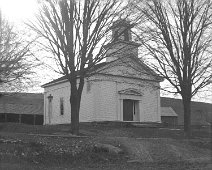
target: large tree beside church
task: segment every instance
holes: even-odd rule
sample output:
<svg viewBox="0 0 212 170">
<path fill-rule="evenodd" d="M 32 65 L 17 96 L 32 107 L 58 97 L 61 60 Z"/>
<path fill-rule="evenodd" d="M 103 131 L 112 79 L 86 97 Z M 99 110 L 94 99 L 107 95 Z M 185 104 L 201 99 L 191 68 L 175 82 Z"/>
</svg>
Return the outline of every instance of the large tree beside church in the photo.
<svg viewBox="0 0 212 170">
<path fill-rule="evenodd" d="M 41 5 L 40 11 L 37 17 L 37 22 L 28 24 L 29 26 L 47 41 L 48 45 L 44 44 L 46 49 L 51 51 L 58 66 L 61 74 L 65 75 L 70 83 L 71 89 L 70 101 L 71 109 L 71 133 L 75 134 L 79 134 L 79 116 L 80 104 L 84 83 L 84 78 L 89 74 L 96 64 L 100 62 L 105 56 L 106 51 L 103 46 L 111 40 L 109 35 L 112 24 L 118 17 L 121 11 L 122 2 L 117 0 L 51 0 L 47 1 L 40 1 Z"/>
<path fill-rule="evenodd" d="M 140 25 L 140 29 L 142 37 L 141 41 L 148 51 L 149 56 L 152 56 L 156 62 L 150 64 L 154 69 L 169 82 L 175 90 L 170 92 L 180 94 L 182 98 L 184 109 L 184 130 L 187 136 L 191 136 L 191 98 L 199 91 L 211 83 L 212 77 L 212 43 L 212 1 L 210 0 L 155 0 L 150 0 L 145 3 L 142 1 L 138 1 L 142 3 L 133 4 L 135 10 L 136 9 L 144 15 L 146 21 Z"/>
</svg>

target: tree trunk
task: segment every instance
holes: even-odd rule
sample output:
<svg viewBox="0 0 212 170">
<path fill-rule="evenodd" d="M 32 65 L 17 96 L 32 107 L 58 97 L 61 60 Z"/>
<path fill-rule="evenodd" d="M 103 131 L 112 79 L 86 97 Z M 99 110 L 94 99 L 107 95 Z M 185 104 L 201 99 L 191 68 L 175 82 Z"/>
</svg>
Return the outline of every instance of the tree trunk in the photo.
<svg viewBox="0 0 212 170">
<path fill-rule="evenodd" d="M 74 98 L 73 94 L 70 98 L 72 99 L 70 99 L 71 103 L 70 101 L 71 105 L 71 133 L 75 135 L 78 135 L 79 133 L 79 107 L 77 103 L 78 103 L 78 98 L 76 95 Z"/>
<path fill-rule="evenodd" d="M 75 135 L 78 135 L 79 133 L 79 115 L 81 99 L 82 92 L 84 84 L 84 78 L 81 78 L 80 81 L 78 90 L 77 87 L 77 82 L 76 80 L 74 84 L 72 81 L 71 88 L 71 94 L 70 98 L 71 110 L 71 133 Z"/>
<path fill-rule="evenodd" d="M 183 101 L 184 115 L 184 132 L 186 137 L 191 137 L 191 99 L 190 99 L 187 97 L 183 97 Z"/>
<path fill-rule="evenodd" d="M 79 106 L 80 108 L 79 103 L 80 103 L 79 100 L 76 84 L 72 85 L 74 84 L 71 84 L 71 94 L 70 98 L 71 110 L 71 133 L 75 135 L 78 135 L 79 133 Z"/>
</svg>

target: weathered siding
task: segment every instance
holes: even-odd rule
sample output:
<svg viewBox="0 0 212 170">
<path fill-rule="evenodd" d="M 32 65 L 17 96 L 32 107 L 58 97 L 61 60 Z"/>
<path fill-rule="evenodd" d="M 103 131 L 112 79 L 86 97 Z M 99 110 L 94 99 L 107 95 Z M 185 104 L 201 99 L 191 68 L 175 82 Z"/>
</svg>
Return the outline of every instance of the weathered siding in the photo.
<svg viewBox="0 0 212 170">
<path fill-rule="evenodd" d="M 45 120 L 44 124 L 61 124 L 70 123 L 71 121 L 71 115 L 70 96 L 70 86 L 69 82 L 65 82 L 56 85 L 45 88 L 44 98 L 45 102 L 45 109 L 44 113 Z M 80 111 L 80 121 L 83 122 L 92 121 L 93 119 L 93 115 L 94 101 L 93 103 L 95 87 L 93 87 L 92 82 L 90 83 L 85 82 L 85 83 L 82 95 Z M 51 94 L 52 97 L 53 95 L 52 106 L 52 118 L 50 123 L 49 121 L 48 104 L 49 102 L 47 97 Z M 60 98 L 63 97 L 64 105 L 64 113 L 62 116 L 60 113 Z"/>
<path fill-rule="evenodd" d="M 143 103 L 144 108 L 143 110 L 144 118 L 144 122 L 149 122 L 160 121 L 159 110 L 158 110 L 160 106 L 159 107 L 158 100 L 158 94 L 157 90 L 150 86 L 151 87 L 145 88 L 144 87 L 145 91 Z"/>
<path fill-rule="evenodd" d="M 70 97 L 70 86 L 68 82 L 64 82 L 66 83 L 61 83 L 56 85 L 45 88 L 44 97 L 45 103 L 45 107 L 44 116 L 45 120 L 44 124 L 57 124 L 70 123 L 71 119 L 70 109 L 71 111 L 69 99 Z M 48 107 L 49 102 L 48 101 L 48 97 L 49 95 L 53 96 L 52 103 L 52 118 L 50 123 L 49 121 Z M 63 97 L 64 99 L 64 115 L 61 115 L 60 112 L 60 98 Z"/>
<path fill-rule="evenodd" d="M 109 76 L 98 75 L 90 78 L 86 79 L 82 95 L 81 105 L 80 112 L 80 122 L 101 121 L 108 121 L 123 120 L 122 112 L 120 107 L 123 107 L 120 102 L 120 94 L 117 92 L 123 90 L 130 88 L 138 89 L 143 95 L 139 98 L 141 106 L 139 109 L 139 113 L 140 121 L 145 122 L 160 122 L 160 104 L 158 99 L 160 94 L 159 91 L 159 83 L 153 82 L 146 82 L 141 80 L 137 80 L 128 78 L 118 77 L 120 78 Z M 45 124 L 55 124 L 70 123 L 71 119 L 69 98 L 70 92 L 70 86 L 68 82 L 45 88 L 45 116 Z M 49 123 L 48 106 L 48 97 L 50 94 L 53 96 L 52 105 L 52 119 Z M 64 97 L 64 115 L 60 115 L 60 97 Z"/>
<path fill-rule="evenodd" d="M 100 72 L 90 77 L 85 79 L 85 83 L 81 98 L 80 117 L 80 122 L 101 121 L 123 121 L 123 100 L 126 99 L 136 100 L 138 105 L 137 106 L 138 114 L 136 120 L 143 122 L 160 122 L 160 90 L 159 83 L 151 80 L 141 79 L 144 77 L 137 75 L 138 72 L 131 68 L 127 67 L 124 76 L 121 76 L 124 70 L 124 65 L 119 65 L 105 68 Z M 44 124 L 54 124 L 71 123 L 71 109 L 69 100 L 70 96 L 70 86 L 69 82 L 63 82 L 45 88 L 45 96 L 44 94 L 45 102 L 45 120 Z M 124 91 L 128 89 L 134 89 L 142 94 L 137 96 L 132 94 L 130 95 L 120 94 L 120 91 Z M 49 121 L 48 102 L 49 104 L 48 97 L 50 94 L 53 96 L 52 105 L 52 116 L 51 121 Z M 63 97 L 64 103 L 64 115 L 60 115 L 60 98 Z M 114 74 L 111 73 L 111 69 L 112 70 Z M 137 77 L 141 77 L 140 79 Z M 146 77 L 147 75 L 143 76 Z"/>
<path fill-rule="evenodd" d="M 95 88 L 94 95 L 94 120 L 121 120 L 121 115 L 118 114 L 122 114 L 124 113 L 120 113 L 121 107 L 119 102 L 120 98 L 118 92 L 119 91 L 124 90 L 129 88 L 133 88 L 138 90 L 144 94 L 141 98 L 141 106 L 142 106 L 139 112 L 140 112 L 140 121 L 149 121 L 156 122 L 154 121 L 160 122 L 160 100 L 159 83 L 155 82 L 149 82 L 127 78 L 115 77 L 107 76 L 103 76 L 99 75 L 101 76 L 96 76 L 91 79 L 93 82 Z"/>
<path fill-rule="evenodd" d="M 152 121 L 150 122 L 158 121 L 160 122 L 159 116 L 160 114 L 158 108 L 159 107 L 158 100 L 158 84 L 156 83 L 149 83 L 142 81 L 137 80 L 131 81 L 128 80 L 129 83 L 126 82 L 127 79 L 124 80 L 126 81 L 122 83 L 118 83 L 118 91 L 121 90 L 127 89 L 128 88 L 132 88 L 137 89 L 143 93 L 143 95 L 141 98 L 141 104 L 140 117 L 140 121 L 145 122 Z"/>
<path fill-rule="evenodd" d="M 95 120 L 106 120 L 110 121 L 113 120 L 117 120 L 117 115 L 116 104 L 117 106 L 116 97 L 116 86 L 115 82 L 101 80 L 94 83 L 96 83 L 96 89 L 97 91 L 95 93 L 95 107 L 94 105 L 95 111 Z"/>
<path fill-rule="evenodd" d="M 89 80 L 86 79 L 84 86 L 84 88 L 82 94 L 81 103 L 80 112 L 79 116 L 80 122 L 88 122 L 93 120 L 94 118 L 94 96 L 96 89 L 96 87 L 94 83 L 89 81 Z"/>
</svg>

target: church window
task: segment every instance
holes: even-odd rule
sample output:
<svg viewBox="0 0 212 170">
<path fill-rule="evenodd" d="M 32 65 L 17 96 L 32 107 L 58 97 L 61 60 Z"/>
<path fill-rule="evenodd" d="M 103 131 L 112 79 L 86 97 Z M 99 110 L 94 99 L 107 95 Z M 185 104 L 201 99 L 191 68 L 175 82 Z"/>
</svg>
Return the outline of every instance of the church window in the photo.
<svg viewBox="0 0 212 170">
<path fill-rule="evenodd" d="M 60 99 L 60 115 L 64 115 L 64 98 L 62 96 Z"/>
</svg>

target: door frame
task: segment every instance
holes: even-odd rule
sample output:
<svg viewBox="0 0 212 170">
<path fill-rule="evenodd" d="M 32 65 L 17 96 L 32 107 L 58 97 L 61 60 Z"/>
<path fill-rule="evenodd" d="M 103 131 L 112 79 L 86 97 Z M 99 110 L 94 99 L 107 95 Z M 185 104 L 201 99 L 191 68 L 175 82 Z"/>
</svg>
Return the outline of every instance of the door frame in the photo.
<svg viewBox="0 0 212 170">
<path fill-rule="evenodd" d="M 137 96 L 125 95 L 121 94 L 120 96 L 119 94 L 119 99 L 117 100 L 119 100 L 118 104 L 119 102 L 118 112 L 117 119 L 121 121 L 125 121 L 123 119 L 123 100 L 126 99 L 133 100 L 137 102 L 138 114 L 137 112 L 138 116 L 138 117 L 136 121 L 139 122 L 144 121 L 144 118 L 142 104 L 142 96 Z"/>
<path fill-rule="evenodd" d="M 140 120 L 141 108 L 142 103 L 141 100 L 127 99 L 123 99 L 122 105 L 121 107 L 123 108 L 122 113 L 123 116 L 121 117 L 123 118 L 122 121 L 129 122 L 133 121 L 134 122 L 140 122 L 141 118 Z M 124 120 L 124 100 L 129 100 L 133 101 L 132 116 L 132 120 Z"/>
<path fill-rule="evenodd" d="M 118 103 L 117 107 L 118 105 L 117 116 L 117 120 L 123 121 L 123 101 L 124 99 L 135 100 L 137 103 L 137 113 L 138 111 L 137 116 L 138 114 L 137 119 L 136 121 L 139 122 L 144 121 L 143 108 L 142 100 L 143 98 L 143 94 L 140 90 L 132 88 L 128 88 L 123 90 L 118 91 L 118 95 L 117 97 Z"/>
</svg>

